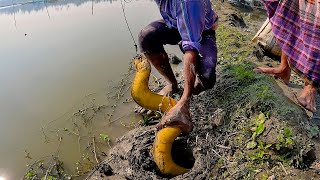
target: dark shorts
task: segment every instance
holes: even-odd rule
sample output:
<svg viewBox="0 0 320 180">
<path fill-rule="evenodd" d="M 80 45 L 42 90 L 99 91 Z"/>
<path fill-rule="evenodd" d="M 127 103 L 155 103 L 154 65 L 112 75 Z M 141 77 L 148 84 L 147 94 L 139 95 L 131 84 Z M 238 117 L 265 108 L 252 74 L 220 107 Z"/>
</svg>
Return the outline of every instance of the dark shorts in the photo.
<svg viewBox="0 0 320 180">
<path fill-rule="evenodd" d="M 174 28 L 168 28 L 163 20 L 159 20 L 151 23 L 142 30 L 139 35 L 139 47 L 142 53 L 151 53 L 149 54 L 158 53 L 165 53 L 163 45 L 167 44 L 174 45 L 179 44 L 181 50 L 183 51 L 179 42 L 182 40 L 178 30 Z M 197 63 L 196 72 L 204 87 L 206 89 L 212 88 L 214 86 L 216 79 L 216 74 L 217 52 L 216 39 L 214 30 L 207 30 L 202 33 L 201 47 L 199 51 L 199 55 L 197 59 Z"/>
</svg>

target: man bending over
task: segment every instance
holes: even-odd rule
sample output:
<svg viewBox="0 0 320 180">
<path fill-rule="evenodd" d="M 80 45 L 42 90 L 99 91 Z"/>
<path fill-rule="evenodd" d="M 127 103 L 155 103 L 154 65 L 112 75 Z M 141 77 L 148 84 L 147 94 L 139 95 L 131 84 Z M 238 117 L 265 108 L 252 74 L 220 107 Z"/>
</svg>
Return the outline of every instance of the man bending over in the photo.
<svg viewBox="0 0 320 180">
<path fill-rule="evenodd" d="M 151 63 L 167 81 L 167 85 L 158 93 L 162 95 L 168 95 L 177 92 L 178 88 L 176 79 L 169 63 L 168 56 L 164 49 L 163 45 L 167 44 L 174 45 L 179 45 L 184 54 L 183 59 L 183 66 L 184 88 L 181 98 L 177 103 L 163 118 L 157 126 L 158 129 L 168 126 L 176 125 L 180 127 L 184 133 L 189 133 L 193 127 L 191 120 L 189 108 L 190 101 L 190 97 L 214 86 L 216 79 L 215 71 L 217 60 L 217 51 L 215 33 L 218 18 L 212 9 L 210 0 L 155 0 L 158 6 L 163 19 L 152 22 L 141 31 L 139 35 L 139 45 L 140 49 Z"/>
</svg>

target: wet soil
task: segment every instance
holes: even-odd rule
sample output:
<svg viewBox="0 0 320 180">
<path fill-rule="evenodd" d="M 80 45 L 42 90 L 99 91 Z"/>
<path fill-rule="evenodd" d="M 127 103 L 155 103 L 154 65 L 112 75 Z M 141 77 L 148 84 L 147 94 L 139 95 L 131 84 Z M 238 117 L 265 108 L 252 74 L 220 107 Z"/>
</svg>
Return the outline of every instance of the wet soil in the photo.
<svg viewBox="0 0 320 180">
<path fill-rule="evenodd" d="M 309 169 L 319 156 L 319 143 L 313 143 L 317 141 L 307 137 L 305 127 L 301 128 L 300 123 L 306 121 L 307 116 L 303 109 L 291 115 L 295 118 L 288 122 L 273 117 L 266 121 L 264 132 L 259 139 L 266 144 L 272 144 L 274 148 L 269 152 L 274 154 L 275 159 L 270 158 L 261 163 L 250 160 L 251 151 L 246 149 L 246 143 L 241 141 L 246 141 L 250 139 L 250 132 L 247 131 L 254 115 L 241 114 L 234 114 L 227 110 L 218 106 L 210 100 L 220 94 L 220 88 L 232 87 L 231 85 L 223 82 L 224 80 L 220 79 L 217 84 L 224 84 L 224 87 L 219 86 L 200 95 L 193 98 L 191 110 L 195 127 L 191 134 L 177 139 L 178 145 L 172 150 L 177 154 L 187 151 L 186 155 L 182 158 L 176 157 L 175 162 L 185 167 L 189 167 L 194 163 L 193 168 L 187 173 L 171 179 L 223 179 L 227 178 L 236 179 L 252 179 L 255 177 L 268 177 L 273 175 L 279 179 L 313 179 L 319 179 L 318 168 Z M 169 179 L 160 174 L 152 158 L 152 146 L 154 141 L 156 130 L 152 125 L 148 127 L 140 127 L 131 131 L 116 141 L 116 145 L 110 152 L 109 157 L 97 169 L 88 179 Z M 284 127 L 289 127 L 294 130 L 297 138 L 296 146 L 291 147 L 289 151 L 303 150 L 302 164 L 300 168 L 285 165 L 285 172 L 278 163 L 283 161 L 276 159 L 279 152 L 275 150 L 275 146 L 279 143 L 277 137 Z M 103 169 L 106 165 L 112 169 L 112 175 Z M 297 161 L 293 157 L 287 160 Z M 289 101 L 287 101 L 289 107 Z"/>
</svg>

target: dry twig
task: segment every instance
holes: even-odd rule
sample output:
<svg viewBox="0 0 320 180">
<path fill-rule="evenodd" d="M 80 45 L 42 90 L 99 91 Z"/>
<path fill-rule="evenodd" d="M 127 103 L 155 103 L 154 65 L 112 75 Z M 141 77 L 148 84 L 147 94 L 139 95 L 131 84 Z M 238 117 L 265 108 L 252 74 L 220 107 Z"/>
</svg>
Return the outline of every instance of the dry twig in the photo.
<svg viewBox="0 0 320 180">
<path fill-rule="evenodd" d="M 94 136 L 92 140 L 93 142 L 93 151 L 95 159 L 97 163 L 98 165 L 99 163 L 99 161 L 97 157 L 96 150 L 95 145 L 96 147 L 95 142 L 95 138 Z"/>
</svg>

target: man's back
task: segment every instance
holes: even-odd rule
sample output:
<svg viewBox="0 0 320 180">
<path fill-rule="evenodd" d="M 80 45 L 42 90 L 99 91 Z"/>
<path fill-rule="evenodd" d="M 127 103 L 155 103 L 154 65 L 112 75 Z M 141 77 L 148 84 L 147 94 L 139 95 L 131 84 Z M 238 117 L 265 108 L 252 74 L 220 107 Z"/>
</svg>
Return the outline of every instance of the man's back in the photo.
<svg viewBox="0 0 320 180">
<path fill-rule="evenodd" d="M 178 28 L 178 25 L 179 17 L 185 21 L 188 21 L 188 19 L 198 17 L 197 19 L 202 20 L 204 20 L 204 30 L 207 30 L 211 28 L 216 21 L 218 17 L 217 16 L 212 9 L 210 0 L 155 0 L 159 8 L 161 14 L 166 23 L 166 25 L 170 28 Z M 194 9 L 198 9 L 198 11 L 191 11 Z"/>
</svg>

